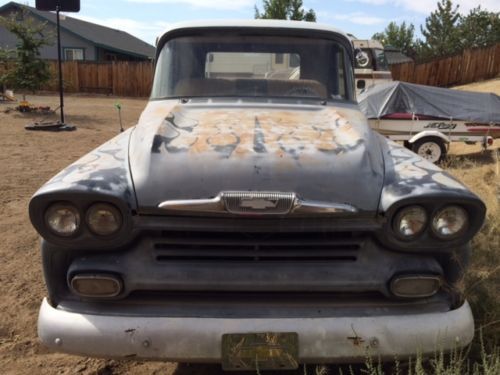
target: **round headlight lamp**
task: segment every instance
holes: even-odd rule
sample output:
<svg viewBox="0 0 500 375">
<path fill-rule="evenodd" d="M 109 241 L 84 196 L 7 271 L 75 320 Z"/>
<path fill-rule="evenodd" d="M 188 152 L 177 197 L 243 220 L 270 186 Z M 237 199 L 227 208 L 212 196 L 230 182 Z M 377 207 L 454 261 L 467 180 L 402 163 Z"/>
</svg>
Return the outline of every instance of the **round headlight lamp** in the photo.
<svg viewBox="0 0 500 375">
<path fill-rule="evenodd" d="M 89 228 L 94 234 L 101 236 L 110 236 L 118 232 L 122 225 L 122 216 L 120 211 L 113 205 L 105 203 L 98 203 L 93 205 L 87 210 L 86 221 Z"/>
<path fill-rule="evenodd" d="M 400 238 L 408 240 L 412 239 L 418 236 L 425 230 L 427 222 L 427 215 L 426 211 L 423 207 L 417 206 L 412 206 L 401 209 L 396 215 L 393 223 L 395 231 Z"/>
<path fill-rule="evenodd" d="M 448 206 L 438 211 L 435 215 L 432 221 L 432 228 L 435 235 L 442 239 L 453 239 L 463 234 L 466 230 L 468 226 L 468 214 L 462 207 L 452 205 L 454 206 Z"/>
<path fill-rule="evenodd" d="M 72 204 L 60 202 L 62 203 L 56 203 L 50 206 L 45 213 L 45 221 L 47 226 L 53 234 L 64 237 L 69 237 L 75 234 L 79 228 L 81 221 L 79 212 Z"/>
</svg>

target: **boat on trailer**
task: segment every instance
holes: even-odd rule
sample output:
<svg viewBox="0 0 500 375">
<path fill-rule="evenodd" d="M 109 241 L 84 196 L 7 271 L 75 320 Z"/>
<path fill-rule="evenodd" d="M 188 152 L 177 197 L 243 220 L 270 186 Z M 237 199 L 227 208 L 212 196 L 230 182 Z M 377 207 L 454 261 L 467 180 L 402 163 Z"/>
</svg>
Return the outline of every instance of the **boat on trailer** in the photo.
<svg viewBox="0 0 500 375">
<path fill-rule="evenodd" d="M 436 163 L 444 159 L 450 142 L 480 143 L 485 147 L 493 144 L 493 140 L 500 138 L 500 97 L 491 93 L 478 93 L 426 86 L 394 81 L 369 88 L 359 96 L 358 102 L 361 109 L 369 120 L 371 127 L 383 135 L 395 141 L 403 141 L 407 147 L 428 160 Z"/>
</svg>

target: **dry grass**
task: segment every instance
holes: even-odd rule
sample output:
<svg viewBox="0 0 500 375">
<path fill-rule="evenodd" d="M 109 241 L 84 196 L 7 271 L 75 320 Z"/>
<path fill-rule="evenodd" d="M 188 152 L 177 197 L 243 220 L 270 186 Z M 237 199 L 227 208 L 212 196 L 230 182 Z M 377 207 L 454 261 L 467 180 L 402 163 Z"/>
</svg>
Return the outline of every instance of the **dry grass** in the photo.
<svg viewBox="0 0 500 375">
<path fill-rule="evenodd" d="M 471 84 L 460 86 L 455 87 L 456 89 L 469 91 L 484 92 L 491 92 L 500 95 L 500 78 L 496 78 L 491 80 L 473 83 Z"/>
<path fill-rule="evenodd" d="M 482 327 L 486 352 L 495 352 L 498 356 L 498 347 L 500 335 L 500 264 L 498 260 L 498 252 L 500 248 L 500 140 L 496 140 L 491 150 L 482 153 L 478 145 L 476 152 L 471 152 L 470 146 L 459 144 L 453 145 L 451 149 L 451 155 L 445 166 L 448 171 L 463 182 L 484 201 L 488 209 L 485 225 L 473 241 L 473 254 L 470 267 L 466 281 L 466 295 L 473 309 L 477 327 Z M 493 92 L 500 95 L 500 78 L 459 87 L 459 89 L 482 92 Z M 471 353 L 476 358 L 481 351 L 477 339 Z"/>
</svg>

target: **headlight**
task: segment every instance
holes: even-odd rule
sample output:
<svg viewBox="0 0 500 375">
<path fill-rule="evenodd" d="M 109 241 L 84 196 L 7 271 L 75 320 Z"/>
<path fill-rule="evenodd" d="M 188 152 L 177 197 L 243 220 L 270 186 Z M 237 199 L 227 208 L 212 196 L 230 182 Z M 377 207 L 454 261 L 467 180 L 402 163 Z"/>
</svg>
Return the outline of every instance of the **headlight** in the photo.
<svg viewBox="0 0 500 375">
<path fill-rule="evenodd" d="M 468 214 L 464 209 L 458 206 L 448 206 L 438 211 L 434 217 L 432 223 L 433 232 L 440 238 L 445 239 L 452 239 L 461 235 L 468 228 Z"/>
<path fill-rule="evenodd" d="M 90 230 L 95 234 L 102 236 L 109 236 L 118 232 L 122 224 L 122 216 L 119 210 L 111 204 L 103 203 L 98 203 L 93 205 L 88 209 L 86 217 L 87 224 Z"/>
<path fill-rule="evenodd" d="M 60 202 L 52 205 L 46 210 L 45 219 L 46 224 L 51 231 L 58 236 L 69 237 L 76 233 L 80 226 L 80 215 L 78 210 L 70 204 Z"/>
<path fill-rule="evenodd" d="M 400 210 L 395 217 L 393 225 L 394 225 L 394 229 L 399 236 L 404 239 L 412 239 L 416 237 L 423 232 L 426 226 L 427 222 L 427 214 L 425 209 L 419 206 L 410 206 Z"/>
</svg>

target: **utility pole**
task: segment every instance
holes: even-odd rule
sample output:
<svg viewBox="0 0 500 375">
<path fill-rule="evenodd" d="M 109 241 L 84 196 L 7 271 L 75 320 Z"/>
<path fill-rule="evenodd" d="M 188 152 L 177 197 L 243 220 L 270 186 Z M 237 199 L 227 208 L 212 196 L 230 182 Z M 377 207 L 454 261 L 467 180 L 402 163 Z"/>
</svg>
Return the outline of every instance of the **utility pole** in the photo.
<svg viewBox="0 0 500 375">
<path fill-rule="evenodd" d="M 58 65 L 59 83 L 60 105 L 60 121 L 61 125 L 65 125 L 64 108 L 64 89 L 63 85 L 62 62 L 62 58 L 61 54 L 62 50 L 61 44 L 60 27 L 60 8 L 61 10 L 60 4 L 56 5 L 57 29 L 57 37 L 58 59 Z"/>
<path fill-rule="evenodd" d="M 62 59 L 61 26 L 61 17 L 60 12 L 80 12 L 80 0 L 36 0 L 36 9 L 43 11 L 49 11 L 56 12 L 57 43 L 58 69 L 59 90 L 60 102 L 60 121 L 55 123 L 51 122 L 45 123 L 36 123 L 26 126 L 26 129 L 31 130 L 74 130 L 76 127 L 65 124 L 64 101 L 64 86 L 63 82 Z"/>
</svg>

